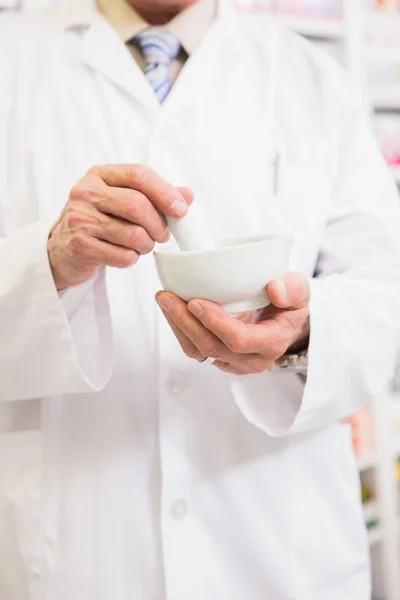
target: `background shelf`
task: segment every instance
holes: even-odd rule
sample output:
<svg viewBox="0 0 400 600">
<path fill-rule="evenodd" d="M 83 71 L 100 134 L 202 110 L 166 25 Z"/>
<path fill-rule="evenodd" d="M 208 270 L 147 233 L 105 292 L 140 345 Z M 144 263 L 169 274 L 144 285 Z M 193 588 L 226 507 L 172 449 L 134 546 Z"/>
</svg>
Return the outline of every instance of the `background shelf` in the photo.
<svg viewBox="0 0 400 600">
<path fill-rule="evenodd" d="M 283 14 L 284 15 L 279 15 L 273 14 L 271 17 L 281 25 L 308 37 L 325 38 L 330 39 L 343 40 L 345 35 L 346 30 L 345 21 L 338 19 L 334 19 L 292 16 Z"/>
</svg>

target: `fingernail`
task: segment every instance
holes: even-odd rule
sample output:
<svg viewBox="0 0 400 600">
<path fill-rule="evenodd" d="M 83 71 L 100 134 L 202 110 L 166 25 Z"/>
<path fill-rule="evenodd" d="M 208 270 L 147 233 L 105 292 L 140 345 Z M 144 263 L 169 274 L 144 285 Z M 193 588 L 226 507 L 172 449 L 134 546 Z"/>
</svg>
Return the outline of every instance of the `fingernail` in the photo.
<svg viewBox="0 0 400 600">
<path fill-rule="evenodd" d="M 184 201 L 180 199 L 176 199 L 173 203 L 171 207 L 171 208 L 173 212 L 176 217 L 181 217 L 185 216 L 188 211 L 188 209 L 187 205 Z"/>
<path fill-rule="evenodd" d="M 287 296 L 287 290 L 286 285 L 283 280 L 278 280 L 275 282 L 275 286 L 282 300 L 286 300 Z"/>
<path fill-rule="evenodd" d="M 164 311 L 168 312 L 168 311 L 172 306 L 173 303 L 171 299 L 168 295 L 160 295 L 157 300 L 157 301 L 159 305 Z"/>
<path fill-rule="evenodd" d="M 204 314 L 204 311 L 202 307 L 199 303 L 195 302 L 191 302 L 189 306 L 188 307 L 191 313 L 195 316 L 199 318 Z"/>
<path fill-rule="evenodd" d="M 171 233 L 170 233 L 169 229 L 166 229 L 165 233 L 161 240 L 161 243 L 165 243 L 165 242 L 169 241 L 170 237 L 171 237 Z"/>
</svg>

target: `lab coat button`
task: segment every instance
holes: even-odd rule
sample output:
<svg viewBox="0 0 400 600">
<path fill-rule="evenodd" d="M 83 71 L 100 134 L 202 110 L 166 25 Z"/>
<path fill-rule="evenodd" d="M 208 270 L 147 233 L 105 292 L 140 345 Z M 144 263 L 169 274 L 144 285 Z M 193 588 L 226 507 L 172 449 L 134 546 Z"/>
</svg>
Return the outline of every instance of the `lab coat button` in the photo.
<svg viewBox="0 0 400 600">
<path fill-rule="evenodd" d="M 177 521 L 181 521 L 186 515 L 188 511 L 188 504 L 187 500 L 183 499 L 179 499 L 174 502 L 171 509 L 171 515 L 173 519 Z"/>
<path fill-rule="evenodd" d="M 184 376 L 179 373 L 176 373 L 169 376 L 166 383 L 169 392 L 174 395 L 179 395 L 186 391 L 189 386 L 189 382 Z"/>
</svg>

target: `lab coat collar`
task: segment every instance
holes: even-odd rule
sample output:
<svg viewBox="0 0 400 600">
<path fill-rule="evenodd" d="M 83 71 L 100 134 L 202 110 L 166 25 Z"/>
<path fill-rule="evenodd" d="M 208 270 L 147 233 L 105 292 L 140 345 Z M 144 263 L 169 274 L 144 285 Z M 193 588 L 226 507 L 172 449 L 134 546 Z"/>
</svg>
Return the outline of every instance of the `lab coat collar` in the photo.
<svg viewBox="0 0 400 600">
<path fill-rule="evenodd" d="M 96 22 L 100 18 L 102 18 L 98 9 L 96 0 L 62 0 L 58 9 L 62 24 L 65 30 L 75 30 L 82 31 L 82 29 L 88 28 Z M 225 31 L 233 36 L 234 13 L 234 9 L 232 5 L 232 0 L 217 0 L 217 20 L 224 25 Z"/>
<path fill-rule="evenodd" d="M 133 59 L 116 31 L 99 11 L 95 0 L 62 0 L 61 5 L 58 9 L 64 31 L 75 33 L 80 39 L 78 52 L 81 59 L 92 69 L 100 73 L 128 94 L 136 101 L 140 103 L 151 119 L 157 118 L 162 108 L 164 113 L 178 111 L 194 97 L 195 91 L 200 84 L 198 75 L 202 74 L 201 66 L 196 59 L 180 76 L 172 91 L 172 99 L 168 98 L 165 104 L 161 107 L 154 93 L 139 67 Z M 200 58 L 210 64 L 220 45 L 226 40 L 235 36 L 234 21 L 234 10 L 231 6 L 230 0 L 217 0 L 217 14 L 206 35 L 205 44 L 201 44 Z M 204 53 L 204 45 L 208 47 L 211 43 L 213 52 Z M 193 68 L 197 69 L 193 75 Z M 179 90 L 178 94 L 175 88 Z"/>
<path fill-rule="evenodd" d="M 84 28 L 87 28 L 94 23 L 99 14 L 97 8 L 97 4 L 95 0 L 61 0 L 58 10 L 60 21 L 65 30 L 76 30 L 80 31 Z"/>
<path fill-rule="evenodd" d="M 182 11 L 167 23 L 164 27 L 168 30 L 177 38 L 188 55 L 192 55 L 200 43 L 208 28 L 216 17 L 216 12 L 217 0 L 202 0 L 195 3 Z M 137 12 L 128 0 L 98 0 L 98 6 L 100 11 L 117 31 L 124 43 L 127 43 L 142 31 L 150 27 L 149 23 Z"/>
</svg>

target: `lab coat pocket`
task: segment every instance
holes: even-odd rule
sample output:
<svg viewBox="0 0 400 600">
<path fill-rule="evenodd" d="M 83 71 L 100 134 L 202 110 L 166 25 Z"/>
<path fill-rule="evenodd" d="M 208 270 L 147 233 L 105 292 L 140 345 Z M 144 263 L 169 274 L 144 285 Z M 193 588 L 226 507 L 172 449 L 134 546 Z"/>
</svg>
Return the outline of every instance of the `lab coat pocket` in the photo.
<svg viewBox="0 0 400 600">
<path fill-rule="evenodd" d="M 0 434 L 0 598 L 18 600 L 40 600 L 40 578 L 42 570 L 42 561 L 44 536 L 41 486 L 42 482 L 42 460 L 41 433 L 37 431 L 13 431 Z"/>
</svg>

